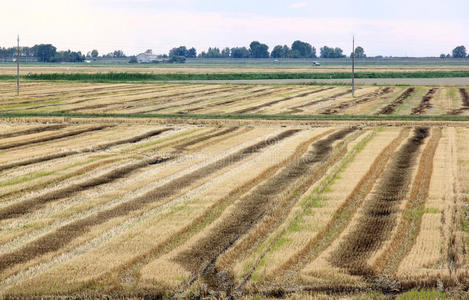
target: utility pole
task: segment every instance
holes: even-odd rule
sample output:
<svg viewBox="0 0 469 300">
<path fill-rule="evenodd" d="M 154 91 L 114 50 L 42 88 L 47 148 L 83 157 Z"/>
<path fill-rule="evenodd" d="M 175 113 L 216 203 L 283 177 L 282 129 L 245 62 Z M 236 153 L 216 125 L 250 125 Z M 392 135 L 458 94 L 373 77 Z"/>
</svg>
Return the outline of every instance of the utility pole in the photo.
<svg viewBox="0 0 469 300">
<path fill-rule="evenodd" d="M 352 60 L 352 97 L 356 97 L 354 96 L 355 92 L 355 52 L 354 39 L 354 35 L 353 37 L 353 43 Z"/>
<path fill-rule="evenodd" d="M 19 69 L 20 51 L 19 40 L 19 36 L 18 34 L 17 41 L 17 55 L 16 59 L 17 65 L 17 96 L 19 96 L 20 86 L 20 80 L 19 78 L 20 74 Z"/>
</svg>

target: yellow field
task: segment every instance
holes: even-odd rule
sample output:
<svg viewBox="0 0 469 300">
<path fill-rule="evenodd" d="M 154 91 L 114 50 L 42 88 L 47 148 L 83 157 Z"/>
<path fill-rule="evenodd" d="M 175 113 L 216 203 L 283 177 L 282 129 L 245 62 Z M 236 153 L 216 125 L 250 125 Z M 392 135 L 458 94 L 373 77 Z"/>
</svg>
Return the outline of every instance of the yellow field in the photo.
<svg viewBox="0 0 469 300">
<path fill-rule="evenodd" d="M 467 190 L 469 186 L 467 141 L 469 130 L 465 127 L 362 127 L 339 126 L 314 127 L 299 124 L 249 123 L 233 126 L 220 120 L 220 125 L 154 124 L 92 121 L 56 122 L 23 119 L 0 123 L 0 290 L 2 296 L 50 295 L 54 296 L 93 295 L 133 296 L 154 295 L 256 295 L 271 296 L 312 291 L 333 292 L 361 291 L 398 292 L 421 287 L 455 289 L 466 288 L 469 283 L 468 265 Z M 53 96 L 65 87 L 40 87 L 34 93 Z M 63 99 L 87 99 L 63 93 Z M 205 87 L 190 86 L 190 91 L 196 93 Z M 149 95 L 154 92 L 155 86 L 145 86 Z M 166 93 L 181 86 L 166 86 Z M 299 90 L 321 89 L 317 87 L 298 87 Z M 369 88 L 364 95 L 382 88 Z M 82 89 L 91 94 L 88 84 Z M 77 94 L 84 92 L 74 86 Z"/>
</svg>

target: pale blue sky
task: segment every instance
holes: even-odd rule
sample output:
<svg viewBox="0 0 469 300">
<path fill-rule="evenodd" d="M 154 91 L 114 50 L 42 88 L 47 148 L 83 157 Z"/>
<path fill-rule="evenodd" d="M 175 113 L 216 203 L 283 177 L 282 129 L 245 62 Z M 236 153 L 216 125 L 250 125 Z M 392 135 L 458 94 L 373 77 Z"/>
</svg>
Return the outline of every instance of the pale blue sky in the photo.
<svg viewBox="0 0 469 300">
<path fill-rule="evenodd" d="M 469 45 L 469 16 L 469 1 L 458 0 L 442 1 L 415 1 L 391 0 L 377 1 L 359 0 L 311 1 L 303 0 L 293 1 L 267 0 L 253 1 L 240 0 L 236 1 L 190 0 L 183 1 L 157 0 L 17 0 L 4 3 L 0 12 L 0 46 L 12 46 L 18 31 L 24 44 L 31 45 L 41 42 L 53 43 L 60 49 L 70 49 L 86 51 L 96 48 L 102 53 L 121 48 L 128 54 L 135 54 L 150 48 L 156 53 L 166 53 L 171 47 L 180 45 L 193 46 L 200 51 L 212 46 L 247 46 L 251 40 L 258 40 L 268 44 L 271 48 L 277 44 L 289 44 L 298 39 L 306 41 L 318 48 L 324 45 L 341 47 L 349 54 L 351 36 L 355 33 L 358 44 L 362 45 L 369 55 L 416 56 L 436 56 L 443 52 L 448 53 L 457 45 Z"/>
</svg>

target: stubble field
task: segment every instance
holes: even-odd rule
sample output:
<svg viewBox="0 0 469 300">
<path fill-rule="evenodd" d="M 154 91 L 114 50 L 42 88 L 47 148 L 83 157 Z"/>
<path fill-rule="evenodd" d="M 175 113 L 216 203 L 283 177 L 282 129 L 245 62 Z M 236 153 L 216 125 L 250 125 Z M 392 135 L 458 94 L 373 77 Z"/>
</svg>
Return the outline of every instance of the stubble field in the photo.
<svg viewBox="0 0 469 300">
<path fill-rule="evenodd" d="M 56 82 L 28 82 L 23 84 L 20 97 L 15 96 L 14 82 L 0 82 L 1 100 L 0 113 L 24 113 L 117 114 L 138 115 L 142 116 L 154 114 L 184 115 L 203 114 L 207 115 L 246 114 L 273 115 L 405 115 L 467 115 L 469 107 L 468 91 L 467 87 L 421 86 L 358 86 L 353 99 L 350 86 L 273 85 L 239 84 L 211 84 L 155 83 L 151 84 L 133 83 L 112 84 Z"/>
<path fill-rule="evenodd" d="M 316 293 L 340 296 L 397 295 L 421 289 L 439 290 L 452 296 L 469 289 L 469 214 L 467 193 L 469 186 L 468 122 L 405 122 L 398 123 L 334 122 L 224 120 L 223 115 L 288 115 L 467 116 L 469 109 L 468 87 L 422 86 L 360 86 L 352 99 L 349 86 L 207 84 L 128 84 L 41 82 L 25 82 L 20 98 L 14 95 L 11 82 L 0 82 L 3 119 L 0 123 L 0 291 L 1 297 L 84 296 L 142 297 L 146 296 L 283 297 Z M 204 121 L 157 118 L 152 114 L 218 116 L 215 120 Z M 106 114 L 139 115 L 139 119 L 104 118 Z M 61 113 L 60 118 L 47 116 Z"/>
</svg>

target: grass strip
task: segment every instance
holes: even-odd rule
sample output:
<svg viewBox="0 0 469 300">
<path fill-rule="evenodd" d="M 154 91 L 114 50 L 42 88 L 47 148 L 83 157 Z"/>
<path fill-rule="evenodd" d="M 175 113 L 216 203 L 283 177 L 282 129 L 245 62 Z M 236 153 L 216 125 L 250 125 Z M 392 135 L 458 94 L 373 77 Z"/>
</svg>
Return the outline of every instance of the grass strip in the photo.
<svg viewBox="0 0 469 300">
<path fill-rule="evenodd" d="M 291 73 L 279 72 L 257 73 L 222 73 L 200 74 L 176 73 L 159 74 L 151 73 L 110 72 L 108 73 L 96 73 L 92 74 L 86 73 L 51 73 L 47 74 L 39 73 L 28 74 L 22 76 L 23 79 L 34 80 L 46 80 L 87 81 L 109 82 L 118 81 L 147 81 L 188 80 L 248 80 L 271 79 L 351 79 L 353 75 L 349 72 L 337 72 L 321 73 L 303 72 Z M 415 72 L 359 72 L 355 74 L 355 78 L 452 78 L 469 77 L 469 71 L 417 71 Z M 1 75 L 0 80 L 13 80 L 15 75 Z"/>
<path fill-rule="evenodd" d="M 106 114 L 76 113 L 61 112 L 10 112 L 6 113 L 0 113 L 0 118 L 44 117 L 45 118 L 59 117 L 72 118 L 106 118 L 111 119 L 115 118 L 134 119 L 178 119 L 223 120 L 276 120 L 280 121 L 285 120 L 316 121 L 407 121 L 446 121 L 465 122 L 469 121 L 469 116 L 461 115 L 301 115 L 279 114 L 116 114 L 118 113 Z"/>
</svg>

